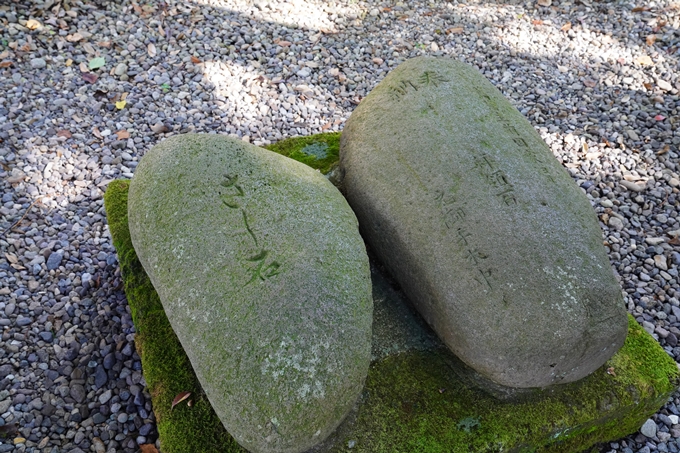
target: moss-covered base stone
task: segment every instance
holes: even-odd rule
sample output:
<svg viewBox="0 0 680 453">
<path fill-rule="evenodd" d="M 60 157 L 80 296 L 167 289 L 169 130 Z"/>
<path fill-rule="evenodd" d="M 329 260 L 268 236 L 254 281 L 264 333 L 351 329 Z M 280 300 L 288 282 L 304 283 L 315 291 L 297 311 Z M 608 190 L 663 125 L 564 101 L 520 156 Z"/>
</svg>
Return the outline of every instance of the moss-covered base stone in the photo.
<svg viewBox="0 0 680 453">
<path fill-rule="evenodd" d="M 207 134 L 174 135 L 145 153 L 130 184 L 128 203 L 129 230 L 137 255 L 160 297 L 165 312 L 182 345 L 211 404 L 231 435 L 249 451 L 260 453 L 300 453 L 322 442 L 344 419 L 361 393 L 370 362 L 372 307 L 369 263 L 355 217 L 341 193 L 325 178 L 307 165 L 230 137 Z M 320 144 L 314 152 L 323 157 Z"/>
<path fill-rule="evenodd" d="M 560 393 L 548 392 L 523 403 L 500 402 L 461 383 L 449 367 L 452 356 L 384 275 L 380 267 L 372 265 L 374 312 L 371 367 L 360 400 L 346 421 L 314 453 L 396 453 L 540 452 L 573 453 L 588 450 L 595 444 L 618 439 L 638 430 L 647 418 L 658 410 L 676 388 L 678 377 L 677 365 L 651 337 L 629 317 L 628 335 L 623 347 L 606 364 L 584 380 L 560 387 Z M 152 398 L 163 453 L 235 453 L 244 451 L 225 430 L 209 404 L 166 317 L 157 295 L 137 258 L 129 236 L 127 220 L 127 199 L 128 181 L 118 180 L 108 186 L 105 201 L 110 230 L 123 272 L 126 293 L 137 331 L 136 342 L 141 355 L 144 373 Z M 288 140 L 279 146 L 287 151 L 319 141 L 337 143 L 337 135 L 326 134 L 320 137 L 306 137 L 302 144 L 292 145 Z M 171 403 L 176 394 L 191 390 L 193 405 L 180 404 L 171 411 Z"/>
<path fill-rule="evenodd" d="M 602 233 L 592 206 L 529 123 L 480 72 L 467 64 L 448 58 L 420 57 L 403 62 L 382 80 L 352 113 L 341 136 L 340 163 L 346 195 L 359 220 L 362 236 L 422 315 L 453 353 L 486 380 L 476 379 L 482 387 L 500 394 L 576 381 L 596 370 L 619 349 L 626 335 L 626 317 L 621 292 L 602 243 Z"/>
</svg>

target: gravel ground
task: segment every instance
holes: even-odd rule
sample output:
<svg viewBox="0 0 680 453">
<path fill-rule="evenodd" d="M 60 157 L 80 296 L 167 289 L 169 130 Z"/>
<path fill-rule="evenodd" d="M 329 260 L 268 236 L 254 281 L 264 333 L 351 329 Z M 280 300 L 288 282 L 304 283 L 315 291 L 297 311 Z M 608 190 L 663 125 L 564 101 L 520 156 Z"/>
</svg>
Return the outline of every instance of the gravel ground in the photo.
<svg viewBox="0 0 680 453">
<path fill-rule="evenodd" d="M 120 273 L 105 221 L 102 194 L 110 180 L 130 177 L 144 152 L 168 135 L 190 131 L 227 133 L 260 146 L 290 136 L 341 130 L 352 110 L 385 74 L 405 59 L 421 55 L 447 55 L 476 65 L 534 124 L 558 158 L 587 193 L 600 218 L 611 261 L 622 282 L 628 309 L 671 355 L 680 361 L 680 199 L 679 193 L 680 97 L 680 4 L 664 0 L 644 3 L 546 0 L 500 3 L 426 1 L 392 2 L 341 0 L 195 0 L 131 3 L 127 0 L 3 0 L 0 4 L 0 316 L 0 430 L 12 434 L 0 444 L 0 452 L 136 452 L 140 445 L 157 441 L 153 413 L 133 340 L 135 332 L 121 285 Z M 601 452 L 680 451 L 680 399 L 674 398 L 633 436 L 605 446 Z"/>
</svg>

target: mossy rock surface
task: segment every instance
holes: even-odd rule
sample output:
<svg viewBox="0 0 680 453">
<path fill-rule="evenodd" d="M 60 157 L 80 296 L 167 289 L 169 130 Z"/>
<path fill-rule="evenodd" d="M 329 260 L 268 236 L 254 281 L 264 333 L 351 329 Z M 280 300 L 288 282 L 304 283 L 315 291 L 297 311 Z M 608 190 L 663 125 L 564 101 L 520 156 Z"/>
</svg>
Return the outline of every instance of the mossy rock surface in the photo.
<svg viewBox="0 0 680 453">
<path fill-rule="evenodd" d="M 405 61 L 387 75 L 354 109 L 343 130 L 340 151 L 340 170 L 347 199 L 358 217 L 363 238 L 446 346 L 479 375 L 474 382 L 505 397 L 535 388 L 578 381 L 603 365 L 623 344 L 627 330 L 625 304 L 602 242 L 602 232 L 590 202 L 525 117 L 476 68 L 450 57 L 419 57 Z"/>
<path fill-rule="evenodd" d="M 128 198 L 129 229 L 135 251 L 161 300 L 166 314 L 185 351 L 209 401 L 231 435 L 247 450 L 260 453 L 303 453 L 326 439 L 347 416 L 361 393 L 370 363 L 372 308 L 369 262 L 355 216 L 343 196 L 321 173 L 297 161 L 228 136 L 211 134 L 180 134 L 164 140 L 144 155 L 130 184 Z M 321 158 L 322 146 L 315 147 Z"/>
<path fill-rule="evenodd" d="M 450 366 L 455 359 L 410 307 L 377 266 L 372 264 L 374 309 L 372 363 L 360 401 L 347 419 L 316 452 L 364 452 L 377 453 L 414 452 L 582 452 L 599 443 L 617 439 L 634 432 L 668 400 L 678 383 L 678 367 L 652 337 L 630 317 L 628 335 L 624 345 L 604 366 L 582 381 L 558 387 L 558 391 L 536 396 L 530 401 L 519 403 L 501 402 L 462 384 Z M 104 198 L 110 229 L 123 271 L 126 293 L 137 331 L 136 342 L 141 355 L 145 377 L 151 394 L 163 453 L 233 453 L 245 451 L 230 437 L 212 410 L 166 317 L 156 293 L 138 261 L 130 240 L 127 222 L 127 181 L 117 180 L 110 184 Z M 182 391 L 192 391 L 193 406 L 182 404 L 170 410 L 172 399 Z M 314 140 L 306 138 L 305 146 Z"/>
</svg>

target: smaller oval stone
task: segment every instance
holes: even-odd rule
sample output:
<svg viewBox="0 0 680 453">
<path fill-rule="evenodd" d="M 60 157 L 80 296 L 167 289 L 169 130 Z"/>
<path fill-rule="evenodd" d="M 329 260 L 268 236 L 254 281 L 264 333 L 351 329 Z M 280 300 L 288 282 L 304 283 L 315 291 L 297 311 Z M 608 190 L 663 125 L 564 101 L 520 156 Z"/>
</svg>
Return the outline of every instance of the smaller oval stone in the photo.
<svg viewBox="0 0 680 453">
<path fill-rule="evenodd" d="M 228 432 L 247 450 L 256 453 L 300 453 L 323 441 L 347 415 L 362 389 L 370 359 L 372 304 L 368 259 L 353 212 L 338 190 L 314 169 L 277 154 L 226 136 L 190 134 L 169 138 L 149 151 L 139 164 L 129 189 L 128 208 L 130 233 L 137 255 L 158 293 L 169 320 L 189 358 L 206 395 Z"/>
</svg>

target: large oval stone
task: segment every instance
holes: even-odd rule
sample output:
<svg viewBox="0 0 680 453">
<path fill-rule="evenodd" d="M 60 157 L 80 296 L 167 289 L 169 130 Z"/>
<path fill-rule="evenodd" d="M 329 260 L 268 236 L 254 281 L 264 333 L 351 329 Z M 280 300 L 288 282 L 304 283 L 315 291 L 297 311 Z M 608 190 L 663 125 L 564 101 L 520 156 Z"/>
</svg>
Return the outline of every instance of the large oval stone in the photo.
<svg viewBox="0 0 680 453">
<path fill-rule="evenodd" d="M 129 228 L 134 247 L 158 294 L 172 326 L 188 356 L 207 396 L 229 433 L 250 452 L 302 452 L 322 441 L 336 428 L 354 404 L 362 388 L 369 365 L 372 311 L 369 263 L 354 214 L 338 190 L 319 173 L 296 161 L 225 136 L 189 134 L 170 138 L 148 151 L 139 165 L 129 189 Z"/>
<path fill-rule="evenodd" d="M 422 57 L 404 62 L 379 83 L 353 112 L 342 134 L 340 156 L 346 195 L 359 220 L 363 236 L 429 324 L 456 355 L 494 385 L 518 388 L 534 388 L 575 381 L 594 371 L 618 350 L 626 337 L 627 321 L 620 288 L 615 278 L 602 243 L 602 233 L 591 205 L 526 119 L 476 69 L 451 59 Z"/>
</svg>

